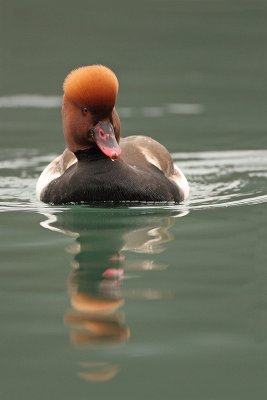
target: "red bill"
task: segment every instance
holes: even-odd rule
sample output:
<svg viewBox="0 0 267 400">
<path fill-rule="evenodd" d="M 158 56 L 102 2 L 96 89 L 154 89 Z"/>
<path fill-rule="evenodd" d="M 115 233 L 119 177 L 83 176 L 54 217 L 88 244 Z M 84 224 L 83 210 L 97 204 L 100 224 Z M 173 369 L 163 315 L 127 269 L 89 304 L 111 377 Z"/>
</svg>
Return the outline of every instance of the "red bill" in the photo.
<svg viewBox="0 0 267 400">
<path fill-rule="evenodd" d="M 100 121 L 92 128 L 93 138 L 95 142 L 101 151 L 113 161 L 114 161 L 120 157 L 121 153 L 121 149 L 116 139 L 114 130 L 113 126 L 110 121 Z"/>
</svg>

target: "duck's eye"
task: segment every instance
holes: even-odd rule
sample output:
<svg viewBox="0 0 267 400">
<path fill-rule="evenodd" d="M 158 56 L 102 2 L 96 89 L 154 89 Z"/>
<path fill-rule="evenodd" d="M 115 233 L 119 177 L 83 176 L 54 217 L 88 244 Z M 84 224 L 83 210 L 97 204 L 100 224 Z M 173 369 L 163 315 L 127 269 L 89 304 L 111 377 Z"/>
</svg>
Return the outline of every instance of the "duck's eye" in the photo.
<svg viewBox="0 0 267 400">
<path fill-rule="evenodd" d="M 86 107 L 82 107 L 82 111 L 84 114 L 88 113 L 88 109 Z"/>
</svg>

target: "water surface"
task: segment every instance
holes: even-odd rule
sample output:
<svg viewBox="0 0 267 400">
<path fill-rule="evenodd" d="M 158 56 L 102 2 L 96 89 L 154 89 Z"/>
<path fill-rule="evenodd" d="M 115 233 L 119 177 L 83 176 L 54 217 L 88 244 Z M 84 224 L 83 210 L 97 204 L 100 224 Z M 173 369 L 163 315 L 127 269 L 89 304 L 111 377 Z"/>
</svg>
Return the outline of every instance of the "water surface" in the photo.
<svg viewBox="0 0 267 400">
<path fill-rule="evenodd" d="M 29 0 L 13 2 L 2 0 L 0 10 L 1 26 L 0 139 L 0 229 L 1 265 L 0 269 L 1 321 L 0 344 L 1 399 L 110 399 L 261 400 L 266 398 L 267 333 L 266 272 L 267 155 L 266 130 L 266 2 L 259 0 L 233 1 L 174 1 L 146 0 L 131 2 L 116 1 L 36 2 Z M 72 68 L 91 63 L 102 63 L 114 68 L 120 80 L 118 110 L 121 116 L 123 135 L 138 134 L 150 135 L 164 144 L 172 153 L 175 163 L 183 169 L 190 183 L 191 197 L 180 206 L 105 208 L 78 206 L 51 207 L 35 200 L 35 183 L 44 166 L 64 149 L 60 113 L 62 80 Z"/>
<path fill-rule="evenodd" d="M 136 394 L 128 389 L 142 381 L 142 390 L 145 397 L 162 398 L 162 389 L 168 398 L 175 398 L 177 393 L 189 399 L 200 396 L 214 398 L 250 398 L 256 394 L 260 396 L 265 389 L 266 355 L 266 254 L 265 250 L 266 226 L 266 180 L 267 176 L 266 151 L 176 153 L 172 157 L 187 174 L 191 188 L 190 200 L 179 206 L 97 209 L 81 206 L 51 207 L 36 201 L 34 195 L 36 176 L 54 154 L 43 155 L 37 150 L 13 149 L 1 159 L 3 186 L 1 190 L 1 244 L 3 259 L 1 270 L 2 304 L 2 365 L 5 378 L 1 391 L 12 398 L 19 398 L 21 390 L 44 399 L 56 392 L 59 397 L 71 398 L 76 395 L 86 396 L 93 392 L 95 398 L 135 398 Z M 50 387 L 43 394 L 38 392 L 42 386 Z"/>
</svg>

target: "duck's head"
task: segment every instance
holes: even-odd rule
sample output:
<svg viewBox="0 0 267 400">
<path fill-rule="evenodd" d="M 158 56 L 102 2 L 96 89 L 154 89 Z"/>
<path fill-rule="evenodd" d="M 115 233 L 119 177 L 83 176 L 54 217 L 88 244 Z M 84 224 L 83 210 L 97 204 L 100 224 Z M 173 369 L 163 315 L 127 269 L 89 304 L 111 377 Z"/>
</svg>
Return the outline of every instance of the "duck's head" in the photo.
<svg viewBox="0 0 267 400">
<path fill-rule="evenodd" d="M 107 67 L 100 65 L 92 65 L 79 68 L 71 71 L 64 81 L 63 88 L 64 92 L 62 108 L 63 130 L 67 147 L 74 153 L 80 150 L 86 150 L 97 146 L 104 154 L 114 160 L 118 158 L 121 154 L 121 150 L 119 146 L 120 132 L 120 122 L 119 117 L 115 109 L 115 103 L 118 91 L 118 81 L 114 73 Z"/>
</svg>

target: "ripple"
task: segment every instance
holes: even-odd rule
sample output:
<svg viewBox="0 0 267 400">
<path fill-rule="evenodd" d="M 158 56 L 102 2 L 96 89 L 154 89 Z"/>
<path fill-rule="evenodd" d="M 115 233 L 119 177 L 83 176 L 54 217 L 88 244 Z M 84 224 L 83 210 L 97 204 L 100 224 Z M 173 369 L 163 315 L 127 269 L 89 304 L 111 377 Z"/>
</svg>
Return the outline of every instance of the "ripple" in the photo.
<svg viewBox="0 0 267 400">
<path fill-rule="evenodd" d="M 257 204 L 267 202 L 267 150 L 243 150 L 241 151 L 221 151 L 217 152 L 213 151 L 207 152 L 185 153 L 177 153 L 173 154 L 174 162 L 182 168 L 189 181 L 191 191 L 189 200 L 184 204 L 191 210 L 214 208 Z"/>
<path fill-rule="evenodd" d="M 139 208 L 143 210 L 157 208 L 182 212 L 186 213 L 192 210 L 205 210 L 205 209 L 257 204 L 267 202 L 267 150 L 247 150 L 245 151 L 218 151 L 174 153 L 173 157 L 175 164 L 183 170 L 189 181 L 190 187 L 190 197 L 186 202 L 178 206 L 168 205 L 160 207 L 145 205 Z M 59 211 L 67 207 L 52 207 L 37 201 L 35 197 L 35 187 L 38 176 L 48 162 L 55 158 L 56 154 L 42 154 L 36 149 L 7 149 L 1 156 L 0 163 L 1 177 L 0 198 L 0 212 L 11 211 L 30 211 L 45 212 L 49 210 Z"/>
</svg>

